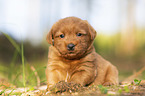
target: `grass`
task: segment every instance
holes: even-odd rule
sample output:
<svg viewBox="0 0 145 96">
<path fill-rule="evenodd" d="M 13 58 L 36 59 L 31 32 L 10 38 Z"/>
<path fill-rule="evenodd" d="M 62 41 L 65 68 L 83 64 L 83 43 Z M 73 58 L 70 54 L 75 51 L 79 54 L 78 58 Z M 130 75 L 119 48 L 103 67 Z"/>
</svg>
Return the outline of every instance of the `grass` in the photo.
<svg viewBox="0 0 145 96">
<path fill-rule="evenodd" d="M 19 53 L 20 55 L 21 53 L 21 51 L 19 45 L 7 34 L 3 32 L 2 31 L 3 34 L 11 43 Z"/>
<path fill-rule="evenodd" d="M 24 56 L 23 44 L 23 40 L 21 43 L 21 50 L 19 46 L 9 35 L 2 32 L 5 37 L 7 37 L 7 38 L 15 48 L 16 50 L 13 57 L 12 61 L 10 65 L 13 69 L 14 65 L 14 63 L 16 59 L 17 55 L 17 51 L 21 56 L 22 63 L 23 69 L 23 86 L 25 87 L 26 86 L 25 77 L 25 68 L 24 59 L 25 61 Z M 12 72 L 13 70 L 10 71 L 9 79 L 11 79 L 11 73 L 14 73 Z"/>
<path fill-rule="evenodd" d="M 32 87 L 33 86 L 37 86 L 37 82 L 35 73 L 41 71 L 38 75 L 37 77 L 42 79 L 42 81 L 39 81 L 42 83 L 46 81 L 47 80 L 43 79 L 44 77 L 45 76 L 41 74 L 45 72 L 40 70 L 45 70 L 46 67 L 44 66 L 40 67 L 40 65 L 37 69 L 33 70 L 31 68 L 32 65 L 34 68 L 33 64 L 29 64 L 26 59 L 24 55 L 24 50 L 23 41 L 21 41 L 21 46 L 15 42 L 16 41 L 12 39 L 9 35 L 2 32 L 4 35 L 11 43 L 15 49 L 15 51 L 13 55 L 12 59 L 9 65 L 10 66 L 4 66 L 6 65 L 1 62 L 0 63 L 1 63 L 0 65 L 0 69 L 1 73 L 5 73 L 4 74 L 3 76 L 7 76 L 6 74 L 8 74 L 8 83 L 9 82 L 17 86 L 18 87 L 23 87 L 21 86 L 25 87 L 28 86 Z M 18 56 L 21 56 L 21 66 L 20 64 L 16 64 L 16 59 L 17 61 Z M 43 63 L 42 62 L 38 62 L 37 65 L 35 61 L 34 64 L 36 66 L 41 64 L 39 63 Z M 43 76 L 39 76 L 39 74 L 41 75 Z"/>
<path fill-rule="evenodd" d="M 134 83 L 137 85 L 139 85 L 141 81 L 142 80 L 134 79 Z"/>
<path fill-rule="evenodd" d="M 18 54 L 18 51 L 16 49 L 13 55 L 12 60 L 10 64 L 10 71 L 7 72 L 9 72 L 8 75 L 8 79 L 10 80 L 12 80 L 12 76 L 14 72 L 14 70 L 13 70 L 15 66 L 15 62 L 17 58 Z M 11 82 L 13 81 L 9 81 Z"/>
<path fill-rule="evenodd" d="M 24 56 L 24 52 L 23 47 L 24 49 L 23 44 L 23 40 L 21 43 L 21 55 L 22 59 L 23 71 L 23 85 L 25 89 L 26 84 L 25 77 L 25 69 Z"/>
<path fill-rule="evenodd" d="M 98 85 L 98 87 L 100 90 L 102 94 L 107 94 L 108 90 L 108 88 L 101 85 Z"/>
</svg>

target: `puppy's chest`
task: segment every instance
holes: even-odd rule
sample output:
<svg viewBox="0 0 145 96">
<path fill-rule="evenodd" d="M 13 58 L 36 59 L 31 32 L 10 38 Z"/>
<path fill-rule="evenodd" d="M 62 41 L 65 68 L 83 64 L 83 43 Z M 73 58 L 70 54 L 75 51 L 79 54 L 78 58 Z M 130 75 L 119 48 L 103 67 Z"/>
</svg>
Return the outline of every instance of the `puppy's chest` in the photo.
<svg viewBox="0 0 145 96">
<path fill-rule="evenodd" d="M 81 66 L 80 63 L 80 62 L 75 61 L 71 61 L 69 62 L 62 62 L 63 68 L 68 75 L 74 74 L 72 73 L 76 71 L 77 71 L 80 66 Z"/>
<path fill-rule="evenodd" d="M 75 72 L 79 70 L 80 66 L 81 68 L 80 62 L 76 61 L 66 61 L 68 62 L 60 61 L 55 61 L 54 63 L 53 61 L 53 65 L 51 62 L 50 66 L 52 69 L 53 70 L 57 70 L 60 74 L 61 79 L 66 81 L 67 82 L 72 76 Z"/>
<path fill-rule="evenodd" d="M 78 64 L 80 63 L 75 64 L 77 63 L 66 63 L 69 65 L 64 69 L 66 70 L 64 76 L 65 74 L 64 78 L 65 77 L 64 79 L 66 83 L 67 82 L 70 80 L 74 73 L 78 71 L 80 66 L 82 66 Z"/>
</svg>

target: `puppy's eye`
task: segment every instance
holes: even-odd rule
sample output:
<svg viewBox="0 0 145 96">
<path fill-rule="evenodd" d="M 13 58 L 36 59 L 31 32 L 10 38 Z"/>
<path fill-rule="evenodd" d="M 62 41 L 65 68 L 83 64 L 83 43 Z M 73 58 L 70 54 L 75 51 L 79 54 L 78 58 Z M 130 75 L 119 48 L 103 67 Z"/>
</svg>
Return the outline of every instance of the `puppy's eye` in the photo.
<svg viewBox="0 0 145 96">
<path fill-rule="evenodd" d="M 81 33 L 77 33 L 78 38 L 79 37 L 83 35 Z"/>
<path fill-rule="evenodd" d="M 64 34 L 62 34 L 58 37 L 63 38 L 64 38 Z"/>
</svg>

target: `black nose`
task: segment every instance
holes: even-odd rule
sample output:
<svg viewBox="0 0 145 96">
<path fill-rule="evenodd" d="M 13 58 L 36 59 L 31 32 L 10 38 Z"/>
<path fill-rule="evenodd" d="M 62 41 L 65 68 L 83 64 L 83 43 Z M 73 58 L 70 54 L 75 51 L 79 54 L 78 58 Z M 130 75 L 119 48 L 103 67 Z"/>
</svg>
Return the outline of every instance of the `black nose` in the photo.
<svg viewBox="0 0 145 96">
<path fill-rule="evenodd" d="M 68 44 L 67 47 L 69 51 L 75 50 L 74 49 L 75 45 L 73 44 Z"/>
</svg>

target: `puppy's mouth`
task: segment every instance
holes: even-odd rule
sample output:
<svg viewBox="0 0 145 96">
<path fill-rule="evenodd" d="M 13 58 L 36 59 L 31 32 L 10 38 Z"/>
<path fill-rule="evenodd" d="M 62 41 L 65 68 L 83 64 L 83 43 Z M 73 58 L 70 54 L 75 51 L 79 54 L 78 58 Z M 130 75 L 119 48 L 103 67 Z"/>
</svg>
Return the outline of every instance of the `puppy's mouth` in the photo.
<svg viewBox="0 0 145 96">
<path fill-rule="evenodd" d="M 75 54 L 75 52 L 73 51 L 69 51 L 68 54 Z"/>
<path fill-rule="evenodd" d="M 60 52 L 61 54 L 65 56 L 66 55 L 77 55 L 77 52 L 75 51 L 68 51 L 66 52 L 62 53 L 64 52 Z"/>
<path fill-rule="evenodd" d="M 72 56 L 76 56 L 78 54 L 75 52 L 70 51 L 66 53 L 66 55 L 72 57 Z"/>
<path fill-rule="evenodd" d="M 73 58 L 77 56 L 77 52 L 73 51 L 69 51 L 65 53 L 62 53 L 62 56 L 69 59 L 69 58 Z"/>
<path fill-rule="evenodd" d="M 74 59 L 78 59 L 82 57 L 83 52 L 79 53 L 81 52 L 73 51 L 69 51 L 64 54 L 62 54 L 62 58 L 63 57 L 67 59 L 73 60 Z"/>
<path fill-rule="evenodd" d="M 67 51 L 69 50 L 65 51 L 62 51 L 64 52 L 59 51 L 62 57 L 66 58 L 67 59 L 74 60 L 72 59 L 77 59 L 81 58 L 84 53 L 84 51 L 82 52 L 81 50 L 81 52 L 77 50 L 73 50 Z"/>
</svg>

